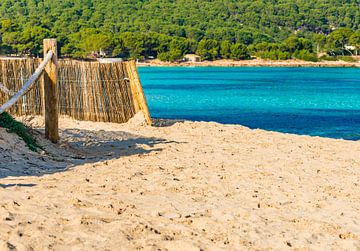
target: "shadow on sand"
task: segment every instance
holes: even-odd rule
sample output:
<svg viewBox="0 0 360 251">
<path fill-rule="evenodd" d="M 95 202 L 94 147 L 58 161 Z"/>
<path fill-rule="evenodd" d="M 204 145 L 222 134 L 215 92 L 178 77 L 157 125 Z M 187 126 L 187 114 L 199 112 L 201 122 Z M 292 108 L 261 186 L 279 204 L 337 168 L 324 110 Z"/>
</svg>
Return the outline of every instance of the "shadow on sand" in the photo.
<svg viewBox="0 0 360 251">
<path fill-rule="evenodd" d="M 152 118 L 152 126 L 157 127 L 168 127 L 172 126 L 177 123 L 183 123 L 187 120 L 179 119 L 166 119 Z"/>
<path fill-rule="evenodd" d="M 162 151 L 165 144 L 182 144 L 179 142 L 169 141 L 165 139 L 149 137 L 149 138 L 121 131 L 105 131 L 103 130 L 97 131 L 74 129 L 66 129 L 60 131 L 61 141 L 59 145 L 54 145 L 45 140 L 43 136 L 44 131 L 41 129 L 35 131 L 36 136 L 40 144 L 46 149 L 47 153 L 45 154 L 32 153 L 30 158 L 25 154 L 21 160 L 13 160 L 0 162 L 0 178 L 8 178 L 12 177 L 29 176 L 41 176 L 47 174 L 51 174 L 65 171 L 69 168 L 88 163 L 95 163 L 127 156 L 136 155 L 145 155 L 154 152 Z M 0 187 L 5 188 L 18 185 L 16 184 L 0 184 Z M 31 186 L 34 184 L 17 184 L 21 186 Z"/>
</svg>

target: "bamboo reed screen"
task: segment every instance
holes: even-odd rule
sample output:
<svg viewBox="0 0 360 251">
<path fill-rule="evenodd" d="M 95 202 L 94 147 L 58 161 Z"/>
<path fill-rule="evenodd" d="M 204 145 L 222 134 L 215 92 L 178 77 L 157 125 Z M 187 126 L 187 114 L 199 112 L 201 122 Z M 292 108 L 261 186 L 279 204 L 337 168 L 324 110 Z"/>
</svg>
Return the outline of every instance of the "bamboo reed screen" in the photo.
<svg viewBox="0 0 360 251">
<path fill-rule="evenodd" d="M 63 115 L 67 115 L 79 120 L 101 121 L 121 123 L 126 122 L 142 109 L 147 119 L 150 124 L 150 117 L 145 99 L 134 62 L 105 63 L 71 60 L 60 60 L 58 71 L 58 88 L 59 112 Z M 17 92 L 31 75 L 35 70 L 41 61 L 37 59 L 0 59 L 0 82 L 10 90 Z M 41 77 L 31 90 L 15 105 L 10 109 L 10 113 L 17 116 L 24 115 L 37 115 L 42 114 L 43 108 L 43 102 L 42 79 Z M 0 105 L 9 100 L 10 96 L 0 91 Z"/>
</svg>

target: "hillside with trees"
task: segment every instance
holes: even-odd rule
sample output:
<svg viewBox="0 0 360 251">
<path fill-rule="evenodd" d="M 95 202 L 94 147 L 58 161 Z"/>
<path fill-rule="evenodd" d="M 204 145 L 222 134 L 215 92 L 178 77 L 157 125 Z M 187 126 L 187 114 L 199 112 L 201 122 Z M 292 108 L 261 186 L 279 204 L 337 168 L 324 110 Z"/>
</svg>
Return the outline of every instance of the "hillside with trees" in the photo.
<svg viewBox="0 0 360 251">
<path fill-rule="evenodd" d="M 0 54 L 40 56 L 42 52 L 42 38 L 57 37 L 62 56 L 83 58 L 96 56 L 131 58 L 158 58 L 164 61 L 172 61 L 182 58 L 184 54 L 195 53 L 207 60 L 226 58 L 238 60 L 247 59 L 253 56 L 274 60 L 295 58 L 316 61 L 318 53 L 327 53 L 324 57 L 353 55 L 360 53 L 360 0 L 244 0 L 240 1 L 230 0 L 114 0 L 110 1 L 98 0 L 0 0 Z"/>
</svg>

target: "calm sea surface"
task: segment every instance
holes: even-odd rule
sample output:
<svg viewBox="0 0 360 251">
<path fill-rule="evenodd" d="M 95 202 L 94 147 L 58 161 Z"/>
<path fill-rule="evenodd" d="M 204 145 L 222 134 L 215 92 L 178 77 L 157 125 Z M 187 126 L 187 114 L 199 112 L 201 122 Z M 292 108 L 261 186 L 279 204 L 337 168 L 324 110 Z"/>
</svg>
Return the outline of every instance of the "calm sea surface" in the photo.
<svg viewBox="0 0 360 251">
<path fill-rule="evenodd" d="M 255 67 L 246 68 L 198 67 L 194 68 L 182 67 L 143 67 L 139 69 L 140 76 L 152 116 L 156 118 L 186 119 L 201 121 L 213 121 L 230 124 L 241 124 L 249 127 L 290 133 L 356 140 L 360 140 L 360 68 L 277 68 Z"/>
</svg>

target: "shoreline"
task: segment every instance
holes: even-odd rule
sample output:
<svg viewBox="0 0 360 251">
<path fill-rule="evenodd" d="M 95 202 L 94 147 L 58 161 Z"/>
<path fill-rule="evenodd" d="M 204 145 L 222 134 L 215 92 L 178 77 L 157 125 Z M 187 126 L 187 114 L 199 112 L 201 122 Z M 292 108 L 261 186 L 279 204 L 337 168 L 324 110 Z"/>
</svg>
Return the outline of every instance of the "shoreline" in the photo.
<svg viewBox="0 0 360 251">
<path fill-rule="evenodd" d="M 225 123 L 214 121 L 199 120 L 179 119 L 157 118 L 152 118 L 152 127 L 158 128 L 171 126 L 177 123 L 202 123 L 217 124 L 223 126 L 237 126 L 246 128 L 250 130 L 257 131 L 265 132 L 282 134 L 285 135 L 296 136 L 305 137 L 316 138 L 332 140 L 355 142 L 360 142 L 360 139 L 352 138 L 331 137 L 318 135 L 313 135 L 304 133 L 304 134 L 293 132 L 289 132 L 273 130 L 261 128 L 250 127 L 247 125 L 240 124 L 234 123 Z"/>
<path fill-rule="evenodd" d="M 356 62 L 335 61 L 331 61 L 311 62 L 299 60 L 261 60 L 263 59 L 245 60 L 238 61 L 232 60 L 217 60 L 213 61 L 191 62 L 163 62 L 157 59 L 149 60 L 145 62 L 138 62 L 137 65 L 139 67 L 172 67 L 176 66 L 185 67 L 327 67 L 331 68 L 335 67 L 360 68 L 360 61 Z"/>
</svg>

